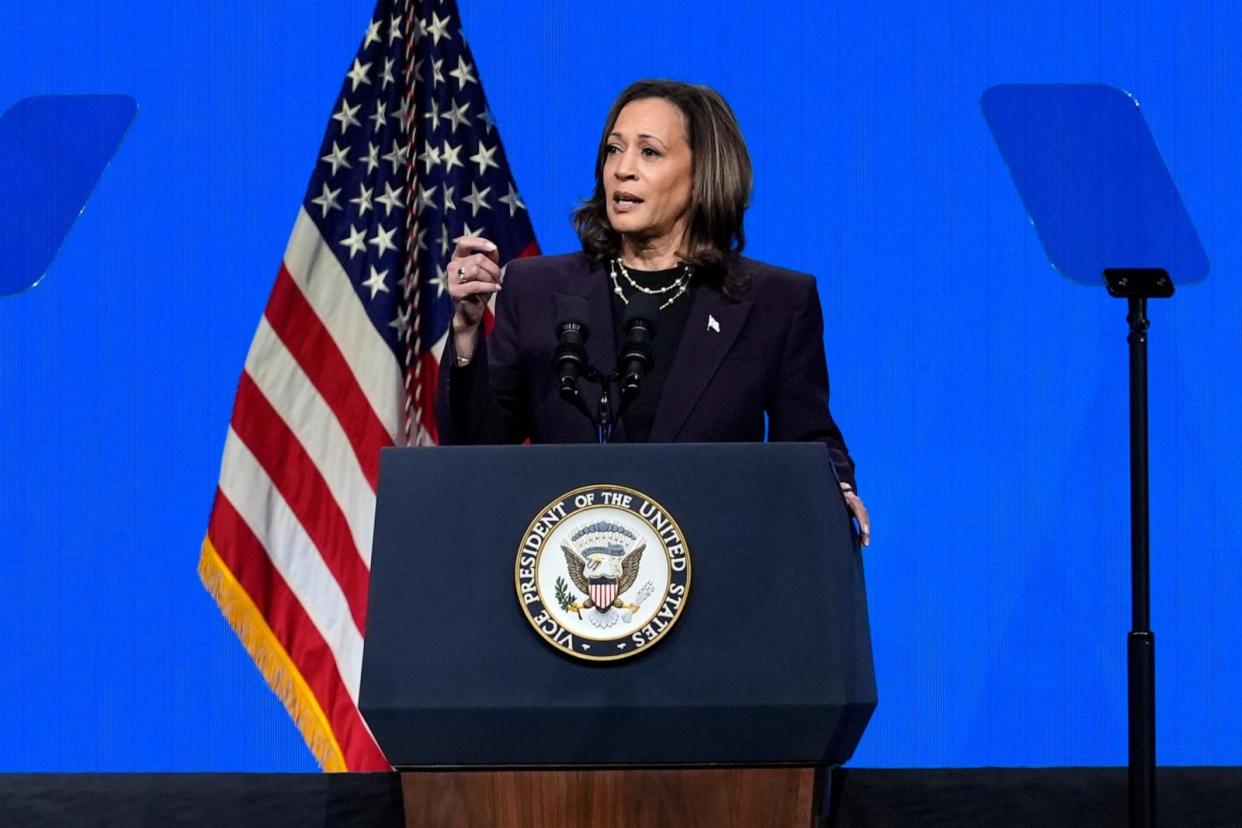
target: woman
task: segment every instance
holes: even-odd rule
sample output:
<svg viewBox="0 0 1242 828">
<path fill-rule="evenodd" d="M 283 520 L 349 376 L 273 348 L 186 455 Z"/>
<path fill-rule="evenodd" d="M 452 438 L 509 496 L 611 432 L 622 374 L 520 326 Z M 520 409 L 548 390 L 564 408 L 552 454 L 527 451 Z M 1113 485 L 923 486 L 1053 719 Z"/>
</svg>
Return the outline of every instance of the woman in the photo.
<svg viewBox="0 0 1242 828">
<path fill-rule="evenodd" d="M 593 442 L 593 424 L 562 397 L 552 361 L 557 345 L 557 307 L 568 296 L 587 308 L 589 362 L 604 373 L 615 367 L 626 306 L 642 293 L 658 310 L 652 343 L 653 367 L 617 427 L 615 441 L 763 441 L 765 432 L 771 441 L 824 441 L 850 509 L 859 522 L 864 545 L 869 543 L 869 517 L 855 490 L 854 464 L 830 413 L 820 305 L 814 278 L 743 258 L 743 218 L 752 186 L 748 152 L 732 110 L 713 89 L 660 79 L 632 83 L 611 106 L 597 156 L 594 195 L 575 211 L 573 219 L 584 249 L 580 254 L 512 260 L 504 275 L 504 296 L 497 299 L 495 329 L 485 337 L 482 322 L 488 299 L 503 288 L 496 247 L 481 237 L 461 237 L 448 269 L 455 313 L 442 367 L 437 410 L 442 443 L 513 442 Z M 584 386 L 591 411 L 600 396 Z"/>
</svg>

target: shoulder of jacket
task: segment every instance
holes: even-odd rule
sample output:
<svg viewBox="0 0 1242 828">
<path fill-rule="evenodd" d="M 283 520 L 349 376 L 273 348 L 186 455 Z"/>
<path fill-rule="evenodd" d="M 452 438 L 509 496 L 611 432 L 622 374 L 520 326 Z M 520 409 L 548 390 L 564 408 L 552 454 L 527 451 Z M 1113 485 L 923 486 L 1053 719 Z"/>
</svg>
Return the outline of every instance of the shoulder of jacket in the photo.
<svg viewBox="0 0 1242 828">
<path fill-rule="evenodd" d="M 542 256 L 533 256 L 511 259 L 506 266 L 506 276 L 516 273 L 521 274 L 544 274 L 548 276 L 552 276 L 579 272 L 589 268 L 590 264 L 585 254 L 578 252 L 565 254 Z"/>
<path fill-rule="evenodd" d="M 738 268 L 749 277 L 751 284 L 749 293 L 761 295 L 771 293 L 802 292 L 815 289 L 816 280 L 813 275 L 777 266 L 745 257 L 740 257 L 731 265 Z"/>
</svg>

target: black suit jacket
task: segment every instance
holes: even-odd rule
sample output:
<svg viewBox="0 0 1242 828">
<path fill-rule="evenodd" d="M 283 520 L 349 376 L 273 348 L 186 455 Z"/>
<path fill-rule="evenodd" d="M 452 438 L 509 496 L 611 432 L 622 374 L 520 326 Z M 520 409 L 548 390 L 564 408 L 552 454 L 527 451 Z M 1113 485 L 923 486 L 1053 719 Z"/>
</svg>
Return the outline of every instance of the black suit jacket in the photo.
<svg viewBox="0 0 1242 828">
<path fill-rule="evenodd" d="M 840 481 L 855 485 L 853 462 L 829 410 L 829 389 L 822 334 L 822 314 L 814 278 L 741 257 L 732 265 L 749 275 L 750 288 L 736 300 L 706 286 L 695 287 L 686 327 L 658 403 L 650 435 L 651 442 L 743 442 L 764 440 L 766 415 L 770 441 L 824 441 Z M 442 358 L 437 397 L 437 421 L 441 443 L 560 443 L 595 442 L 594 428 L 587 418 L 559 396 L 553 357 L 556 346 L 556 295 L 579 295 L 588 302 L 590 334 L 586 347 L 592 365 L 606 374 L 615 368 L 617 352 L 607 269 L 578 254 L 517 259 L 508 263 L 502 292 L 497 296 L 495 327 L 489 336 L 481 339 L 469 368 L 456 368 L 451 334 Z M 591 382 L 581 384 L 589 410 L 594 411 L 600 392 Z"/>
</svg>

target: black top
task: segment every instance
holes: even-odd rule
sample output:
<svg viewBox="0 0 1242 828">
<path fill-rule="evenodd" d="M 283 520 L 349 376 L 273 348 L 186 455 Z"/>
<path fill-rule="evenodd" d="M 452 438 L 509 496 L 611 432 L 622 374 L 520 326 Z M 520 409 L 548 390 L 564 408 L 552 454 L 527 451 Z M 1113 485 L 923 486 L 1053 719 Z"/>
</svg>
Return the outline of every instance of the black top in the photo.
<svg viewBox="0 0 1242 828">
<path fill-rule="evenodd" d="M 651 347 L 653 359 L 653 369 L 643 380 L 639 393 L 622 417 L 622 427 L 614 436 L 614 441 L 635 442 L 648 442 L 660 396 L 687 322 L 693 298 L 693 289 L 688 289 L 669 305 L 661 310 L 655 323 L 655 332 Z M 626 270 L 635 283 L 652 290 L 663 288 L 673 283 L 683 273 L 683 266 L 665 270 L 645 271 L 627 267 Z M 626 338 L 620 326 L 625 313 L 625 302 L 615 292 L 610 276 L 605 272 L 604 278 L 609 279 L 615 340 L 620 350 Z M 627 299 L 638 292 L 618 273 L 618 282 Z M 675 289 L 654 297 L 662 307 L 677 291 Z"/>
</svg>

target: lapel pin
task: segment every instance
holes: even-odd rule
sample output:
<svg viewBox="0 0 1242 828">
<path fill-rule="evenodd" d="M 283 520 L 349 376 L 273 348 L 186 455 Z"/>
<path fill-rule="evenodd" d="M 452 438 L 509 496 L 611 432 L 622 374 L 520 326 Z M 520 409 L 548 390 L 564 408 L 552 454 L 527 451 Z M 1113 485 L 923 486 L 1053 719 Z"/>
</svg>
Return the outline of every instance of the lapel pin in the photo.
<svg viewBox="0 0 1242 828">
<path fill-rule="evenodd" d="M 718 322 L 713 315 L 709 314 L 707 324 L 707 330 L 719 333 L 721 330 Z"/>
</svg>

